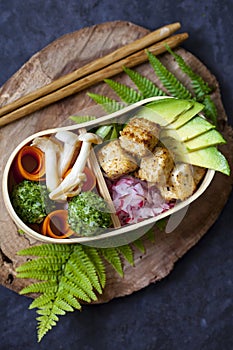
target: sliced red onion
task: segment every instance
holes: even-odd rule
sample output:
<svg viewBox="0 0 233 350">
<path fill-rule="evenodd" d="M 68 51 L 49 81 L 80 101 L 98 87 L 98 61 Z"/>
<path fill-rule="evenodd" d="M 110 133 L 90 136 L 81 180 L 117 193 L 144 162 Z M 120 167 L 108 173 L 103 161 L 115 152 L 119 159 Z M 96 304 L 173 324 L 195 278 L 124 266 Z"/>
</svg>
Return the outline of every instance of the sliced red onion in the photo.
<svg viewBox="0 0 233 350">
<path fill-rule="evenodd" d="M 112 197 L 113 202 L 122 225 L 136 223 L 141 221 L 147 218 L 156 216 L 169 209 L 174 205 L 171 203 L 167 203 L 161 196 L 158 189 L 154 185 L 150 186 L 147 182 L 137 179 L 131 176 L 125 176 L 113 182 L 109 187 Z"/>
</svg>

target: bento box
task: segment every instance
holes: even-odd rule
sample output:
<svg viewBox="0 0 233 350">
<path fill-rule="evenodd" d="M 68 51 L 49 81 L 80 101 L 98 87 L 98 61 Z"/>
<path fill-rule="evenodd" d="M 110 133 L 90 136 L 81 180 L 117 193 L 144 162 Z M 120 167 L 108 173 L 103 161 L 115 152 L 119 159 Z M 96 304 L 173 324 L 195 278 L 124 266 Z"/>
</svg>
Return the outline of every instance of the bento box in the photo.
<svg viewBox="0 0 233 350">
<path fill-rule="evenodd" d="M 201 115 L 202 106 L 194 101 L 180 100 L 164 96 L 149 98 L 123 108 L 116 112 L 83 123 L 41 131 L 30 136 L 18 145 L 8 159 L 3 176 L 3 197 L 8 212 L 18 228 L 26 234 L 42 242 L 63 244 L 78 243 L 99 247 L 121 246 L 135 240 L 143 235 L 158 222 L 162 220 L 170 220 L 173 216 L 187 209 L 190 204 L 203 194 L 210 184 L 216 171 L 229 172 L 228 164 L 224 156 L 217 150 L 217 145 L 225 141 L 212 124 Z"/>
</svg>

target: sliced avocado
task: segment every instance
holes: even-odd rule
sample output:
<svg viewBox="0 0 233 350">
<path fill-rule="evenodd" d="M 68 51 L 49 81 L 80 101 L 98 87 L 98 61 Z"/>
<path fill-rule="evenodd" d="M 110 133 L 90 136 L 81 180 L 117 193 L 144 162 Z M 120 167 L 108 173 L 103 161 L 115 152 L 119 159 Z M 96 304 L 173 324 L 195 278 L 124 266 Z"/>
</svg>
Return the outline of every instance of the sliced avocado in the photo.
<svg viewBox="0 0 233 350">
<path fill-rule="evenodd" d="M 222 135 L 216 130 L 212 129 L 188 141 L 187 141 L 184 143 L 187 148 L 188 151 L 192 151 L 208 147 L 217 145 L 218 144 L 222 144 L 226 143 L 226 142 Z"/>
<path fill-rule="evenodd" d="M 200 116 L 196 116 L 179 128 L 176 131 L 182 141 L 187 141 L 200 135 L 210 130 L 215 128 L 215 126 L 202 117 Z"/>
<path fill-rule="evenodd" d="M 172 137 L 180 141 L 184 142 L 192 139 L 210 130 L 215 128 L 215 126 L 207 121 L 207 120 L 200 116 L 197 116 L 193 118 L 188 122 L 179 128 L 177 129 L 172 129 L 168 126 L 161 130 L 161 140 L 165 137 Z"/>
<path fill-rule="evenodd" d="M 194 101 L 193 102 L 193 107 L 180 115 L 179 118 L 178 118 L 173 122 L 172 123 L 171 127 L 175 129 L 177 129 L 184 125 L 186 123 L 190 120 L 201 111 L 204 107 L 204 105 L 198 102 Z"/>
<path fill-rule="evenodd" d="M 137 114 L 137 117 L 141 117 L 152 121 L 161 125 L 161 126 L 165 126 L 175 121 L 179 116 L 187 111 L 193 107 L 194 101 L 181 99 L 171 98 L 163 98 L 165 99 L 160 99 L 149 103 L 142 107 Z"/>
<path fill-rule="evenodd" d="M 209 146 L 211 147 L 204 148 L 187 154 L 183 157 L 182 161 L 198 166 L 215 170 L 223 173 L 227 175 L 230 175 L 230 168 L 228 163 L 224 155 L 214 146 Z"/>
</svg>

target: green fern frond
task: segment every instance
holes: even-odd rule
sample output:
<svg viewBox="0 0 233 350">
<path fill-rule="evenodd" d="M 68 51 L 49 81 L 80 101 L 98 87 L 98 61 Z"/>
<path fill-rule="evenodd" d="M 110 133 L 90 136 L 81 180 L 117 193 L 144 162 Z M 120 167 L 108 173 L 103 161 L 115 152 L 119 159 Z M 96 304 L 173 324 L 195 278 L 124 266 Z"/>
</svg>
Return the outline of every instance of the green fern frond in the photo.
<svg viewBox="0 0 233 350">
<path fill-rule="evenodd" d="M 74 310 L 74 308 L 67 302 L 63 299 L 57 299 L 56 302 L 56 304 L 55 304 L 57 308 L 63 312 L 73 312 Z"/>
<path fill-rule="evenodd" d="M 54 306 L 54 303 L 51 303 L 51 305 L 49 305 L 47 309 L 43 308 L 44 309 L 39 309 L 36 311 L 38 315 L 46 315 L 48 315 L 46 316 L 51 315 L 51 318 L 56 321 L 58 321 L 58 319 L 57 315 L 60 315 L 64 315 L 65 313 L 65 311 L 60 309 L 61 308 L 56 308 L 56 306 Z M 56 316 L 55 314 L 51 314 L 51 312 L 50 308 L 53 308 L 53 310 L 57 309 L 57 314 Z M 40 317 L 40 316 L 37 318 L 39 321 Z"/>
<path fill-rule="evenodd" d="M 79 116 L 73 115 L 75 116 L 70 116 L 69 119 L 70 119 L 76 123 L 76 124 L 80 124 L 90 121 L 94 120 L 97 118 L 94 116 L 89 116 L 87 115 L 83 116 Z"/>
<path fill-rule="evenodd" d="M 77 268 L 78 268 L 86 274 L 93 286 L 100 294 L 102 293 L 102 289 L 101 284 L 99 280 L 98 275 L 96 271 L 95 267 L 91 260 L 89 260 L 88 256 L 81 245 L 76 245 L 76 247 L 73 254 L 76 259 L 77 263 Z"/>
<path fill-rule="evenodd" d="M 95 267 L 97 273 L 99 278 L 102 288 L 104 288 L 106 283 L 106 275 L 105 266 L 102 259 L 100 257 L 98 250 L 92 247 L 86 247 L 84 246 L 85 253 L 89 256 L 88 257 L 92 262 Z"/>
<path fill-rule="evenodd" d="M 160 80 L 163 85 L 173 97 L 184 99 L 188 99 L 192 98 L 192 96 L 189 90 L 187 90 L 185 86 L 165 67 L 156 56 L 153 55 L 150 51 L 146 51 L 148 56 L 149 61 L 156 74 Z"/>
<path fill-rule="evenodd" d="M 69 280 L 69 274 L 68 276 L 66 275 L 67 276 L 62 276 L 62 277 L 59 282 L 59 289 L 57 295 L 57 297 L 64 298 L 65 296 L 70 294 L 70 295 L 74 296 L 78 299 L 86 301 L 86 302 L 90 302 L 91 300 L 85 291 L 76 284 L 75 283 L 74 281 Z"/>
<path fill-rule="evenodd" d="M 81 304 L 79 303 L 76 295 L 73 295 L 69 293 L 66 293 L 62 296 L 60 297 L 64 299 L 62 299 L 58 300 L 62 303 L 66 303 L 66 309 L 63 307 L 62 309 L 66 311 L 74 311 L 74 309 L 76 309 L 80 310 L 81 308 Z M 78 298 L 84 300 L 88 302 L 90 302 L 90 299 L 86 298 L 82 297 L 84 298 Z M 68 306 L 69 306 L 73 309 L 69 310 L 68 310 Z M 61 304 L 60 304 L 61 306 L 63 305 Z"/>
<path fill-rule="evenodd" d="M 138 249 L 144 254 L 146 250 L 145 251 L 145 247 L 141 239 L 138 239 L 134 241 L 133 244 Z"/>
<path fill-rule="evenodd" d="M 217 110 L 216 106 L 210 96 L 211 95 L 206 95 L 204 98 L 203 103 L 205 107 L 204 108 L 203 112 L 208 119 L 212 121 L 214 125 L 217 125 Z"/>
<path fill-rule="evenodd" d="M 16 272 L 35 271 L 45 270 L 50 271 L 57 271 L 61 269 L 62 265 L 66 262 L 67 259 L 68 258 L 60 254 L 59 256 L 45 257 L 38 258 L 37 260 L 32 260 L 28 261 L 16 269 Z"/>
<path fill-rule="evenodd" d="M 97 300 L 97 296 L 96 295 L 93 291 L 93 287 L 92 284 L 86 274 L 83 272 L 78 268 L 77 269 L 77 265 L 72 263 L 71 258 L 67 263 L 66 268 L 66 272 L 68 276 L 69 274 L 69 280 L 74 282 L 74 284 L 77 280 L 79 283 L 79 288 L 80 288 L 87 293 L 86 294 L 94 301 Z"/>
<path fill-rule="evenodd" d="M 170 217 L 171 216 L 164 218 L 157 221 L 156 224 L 157 228 L 161 231 L 164 231 L 168 222 L 168 221 Z"/>
<path fill-rule="evenodd" d="M 41 315 L 37 317 L 38 325 L 38 342 L 40 342 L 46 333 L 54 327 L 57 323 L 59 319 L 58 315 L 64 315 L 67 311 L 71 312 L 74 311 L 74 307 L 71 306 L 70 303 L 63 299 L 59 298 L 58 299 L 54 299 L 52 303 L 46 308 L 40 309 L 37 310 L 37 314 Z M 81 305 L 77 302 L 73 302 L 75 303 L 75 308 L 77 309 L 81 309 Z M 72 305 L 73 301 L 69 299 Z"/>
<path fill-rule="evenodd" d="M 45 269 L 44 271 L 40 271 L 32 270 L 20 272 L 17 273 L 17 277 L 23 279 L 30 278 L 35 280 L 46 281 L 57 281 L 57 277 L 58 276 L 54 275 L 54 271 L 48 271 Z"/>
<path fill-rule="evenodd" d="M 47 257 L 60 255 L 68 257 L 72 252 L 73 250 L 73 245 L 55 244 L 42 244 L 44 245 L 40 245 L 32 246 L 28 248 L 21 250 L 17 252 L 17 255 L 22 256 L 28 256 Z"/>
<path fill-rule="evenodd" d="M 125 246 L 120 246 L 115 249 L 117 249 L 119 253 L 121 253 L 125 260 L 126 260 L 130 263 L 129 264 L 133 266 L 134 264 L 134 257 L 132 247 L 131 249 L 130 245 L 123 245 Z"/>
<path fill-rule="evenodd" d="M 122 262 L 119 254 L 116 248 L 102 248 L 100 250 L 103 256 L 109 264 L 111 264 L 113 268 L 117 271 L 120 276 L 123 277 L 123 271 Z"/>
<path fill-rule="evenodd" d="M 141 100 L 143 99 L 143 96 L 140 94 L 135 90 L 125 85 L 110 79 L 105 79 L 104 82 L 109 85 L 111 89 L 120 97 L 122 101 L 126 102 L 127 104 L 131 104 Z"/>
<path fill-rule="evenodd" d="M 88 96 L 94 100 L 97 104 L 101 105 L 104 110 L 109 113 L 112 113 L 117 111 L 123 108 L 124 107 L 123 104 L 106 96 L 101 95 L 99 94 L 91 93 L 87 93 Z"/>
<path fill-rule="evenodd" d="M 165 92 L 160 89 L 150 80 L 143 76 L 139 73 L 138 72 L 126 67 L 123 68 L 126 74 L 127 74 L 137 87 L 141 94 L 142 94 L 143 98 L 147 98 L 157 96 L 161 96 L 165 95 Z"/>
<path fill-rule="evenodd" d="M 50 307 L 52 304 L 51 299 L 52 301 L 53 295 L 47 294 L 45 293 L 41 295 L 34 299 L 32 303 L 30 304 L 29 309 L 38 308 L 42 308 L 46 305 L 48 307 Z"/>
<path fill-rule="evenodd" d="M 146 234 L 146 236 L 150 242 L 154 243 L 155 241 L 155 233 L 153 228 L 151 228 Z"/>
<path fill-rule="evenodd" d="M 41 295 L 33 301 L 30 308 L 38 308 L 37 312 L 40 316 L 37 318 L 38 322 L 38 340 L 40 341 L 45 334 L 57 323 L 59 315 L 63 315 L 67 312 L 74 311 L 74 309 L 81 309 L 80 300 L 90 302 L 97 299 L 95 291 L 101 293 L 106 280 L 105 271 L 100 254 L 91 247 L 84 247 L 80 245 L 50 245 L 32 247 L 18 253 L 21 255 L 36 255 L 36 252 L 41 256 L 34 260 L 29 261 L 22 265 L 17 269 L 20 277 L 25 278 L 31 278 L 40 279 L 43 281 L 34 283 L 21 290 L 20 294 L 36 293 Z M 49 256 L 42 256 L 48 254 Z"/>
<path fill-rule="evenodd" d="M 42 282 L 34 283 L 24 288 L 20 291 L 20 294 L 41 293 L 44 293 L 52 295 L 54 292 L 55 294 L 58 289 L 58 285 L 57 281 L 44 281 L 46 282 Z"/>
<path fill-rule="evenodd" d="M 74 245 L 54 244 L 44 244 L 40 245 L 37 245 L 21 250 L 17 252 L 17 255 L 22 256 L 27 256 L 46 257 L 54 257 L 62 255 L 63 256 L 69 257 L 70 255 L 73 251 Z"/>
<path fill-rule="evenodd" d="M 203 101 L 204 96 L 212 91 L 212 88 L 203 80 L 201 76 L 197 75 L 191 68 L 192 67 L 188 66 L 182 57 L 173 51 L 171 49 L 168 45 L 166 47 L 168 51 L 175 59 L 178 64 L 180 69 L 190 78 L 196 97 L 199 102 Z"/>
</svg>

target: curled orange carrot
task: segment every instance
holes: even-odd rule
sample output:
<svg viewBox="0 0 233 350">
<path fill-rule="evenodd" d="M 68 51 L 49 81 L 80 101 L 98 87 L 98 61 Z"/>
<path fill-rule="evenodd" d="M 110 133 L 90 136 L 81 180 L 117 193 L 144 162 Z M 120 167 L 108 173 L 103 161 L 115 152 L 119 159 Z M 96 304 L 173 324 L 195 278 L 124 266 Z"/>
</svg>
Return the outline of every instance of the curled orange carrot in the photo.
<svg viewBox="0 0 233 350">
<path fill-rule="evenodd" d="M 34 146 L 24 146 L 18 153 L 15 162 L 15 169 L 18 176 L 24 179 L 25 179 L 33 181 L 37 181 L 44 180 L 45 170 L 45 160 L 44 153 L 38 148 Z"/>
<path fill-rule="evenodd" d="M 82 188 L 82 192 L 87 191 L 91 191 L 96 185 L 96 178 L 94 174 L 93 173 L 90 168 L 86 167 L 84 168 L 84 172 L 86 176 L 86 180 L 83 185 Z M 72 168 L 68 169 L 64 176 L 64 178 L 69 174 Z"/>
<path fill-rule="evenodd" d="M 71 229 L 68 224 L 68 211 L 66 210 L 60 209 L 52 212 L 47 215 L 42 225 L 42 227 L 41 231 L 43 235 L 53 237 L 51 238 L 56 238 L 61 239 L 66 238 L 74 234 L 74 233 Z"/>
</svg>

